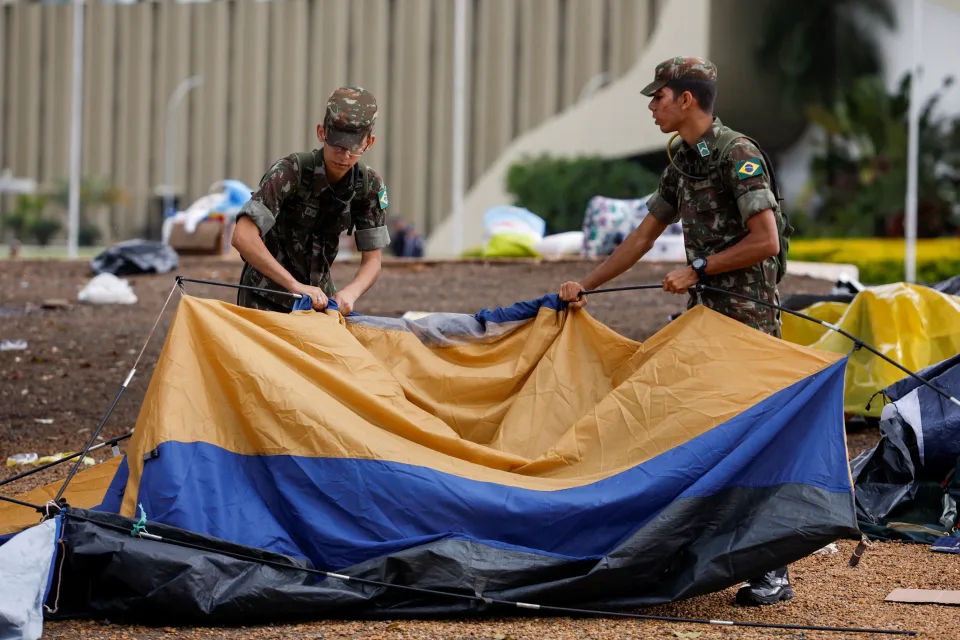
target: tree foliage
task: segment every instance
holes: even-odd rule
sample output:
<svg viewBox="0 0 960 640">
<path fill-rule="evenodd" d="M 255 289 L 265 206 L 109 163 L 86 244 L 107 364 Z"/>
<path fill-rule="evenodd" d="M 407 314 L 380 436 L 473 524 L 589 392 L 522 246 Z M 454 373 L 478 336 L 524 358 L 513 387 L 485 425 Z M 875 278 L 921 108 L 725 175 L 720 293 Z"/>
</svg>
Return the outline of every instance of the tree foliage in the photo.
<svg viewBox="0 0 960 640">
<path fill-rule="evenodd" d="M 850 85 L 859 78 L 882 72 L 881 42 L 879 36 L 883 29 L 895 29 L 897 25 L 896 15 L 891 0 L 786 0 L 770 2 L 763 19 L 760 40 L 757 51 L 761 68 L 778 79 L 783 108 L 788 110 L 801 109 L 808 105 L 830 106 L 834 103 L 839 89 Z"/>
<path fill-rule="evenodd" d="M 893 93 L 888 92 L 881 78 L 875 76 L 860 78 L 840 96 L 833 108 L 808 107 L 808 118 L 819 126 L 828 141 L 812 160 L 812 179 L 814 190 L 824 197 L 816 217 L 821 231 L 844 235 L 901 235 L 906 194 L 908 153 L 908 130 L 910 77 L 907 73 Z M 953 85 L 953 77 L 947 77 L 939 90 L 922 106 L 919 123 L 918 182 L 918 236 L 935 237 L 954 230 L 960 205 L 960 120 L 936 116 L 935 110 L 943 95 Z M 834 168 L 833 181 L 827 173 L 830 165 Z"/>
</svg>

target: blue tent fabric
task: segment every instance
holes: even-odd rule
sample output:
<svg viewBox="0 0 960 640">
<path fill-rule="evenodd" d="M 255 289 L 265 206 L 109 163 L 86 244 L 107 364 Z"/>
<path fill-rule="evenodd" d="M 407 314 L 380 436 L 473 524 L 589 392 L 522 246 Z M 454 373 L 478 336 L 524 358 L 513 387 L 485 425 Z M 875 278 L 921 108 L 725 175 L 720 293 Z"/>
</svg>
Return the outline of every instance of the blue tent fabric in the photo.
<svg viewBox="0 0 960 640">
<path fill-rule="evenodd" d="M 953 529 L 957 524 L 956 503 L 960 496 L 960 408 L 910 375 L 884 390 L 884 395 L 892 401 L 884 407 L 880 422 L 881 440 L 875 447 L 859 455 L 851 463 L 856 489 L 857 514 L 860 526 L 869 536 L 879 539 L 901 539 L 933 543 L 940 535 L 958 535 Z M 955 356 L 917 372 L 921 377 L 955 397 L 960 395 L 960 356 Z"/>
</svg>

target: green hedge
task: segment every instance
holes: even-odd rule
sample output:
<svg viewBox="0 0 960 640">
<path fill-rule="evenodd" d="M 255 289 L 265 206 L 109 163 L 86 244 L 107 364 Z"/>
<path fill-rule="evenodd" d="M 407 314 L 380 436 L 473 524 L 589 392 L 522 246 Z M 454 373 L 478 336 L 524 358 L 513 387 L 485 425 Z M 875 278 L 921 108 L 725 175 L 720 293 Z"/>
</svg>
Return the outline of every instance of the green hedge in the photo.
<svg viewBox="0 0 960 640">
<path fill-rule="evenodd" d="M 659 176 L 630 160 L 609 160 L 598 157 L 554 158 L 545 155 L 510 165 L 506 179 L 506 189 L 515 199 L 514 205 L 526 208 L 545 220 L 548 234 L 580 230 L 588 201 L 595 196 L 627 199 L 640 198 L 657 190 Z"/>
</svg>

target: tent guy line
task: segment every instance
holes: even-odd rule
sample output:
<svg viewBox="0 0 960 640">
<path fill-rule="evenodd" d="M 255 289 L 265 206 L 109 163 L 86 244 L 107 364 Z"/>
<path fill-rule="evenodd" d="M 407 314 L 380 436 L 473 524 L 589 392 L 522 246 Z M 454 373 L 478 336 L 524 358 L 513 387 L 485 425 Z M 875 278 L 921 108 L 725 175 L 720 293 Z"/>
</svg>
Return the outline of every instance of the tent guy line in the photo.
<svg viewBox="0 0 960 640">
<path fill-rule="evenodd" d="M 483 602 L 489 605 L 498 605 L 522 609 L 572 615 L 581 615 L 722 626 L 734 626 L 836 632 L 900 635 L 917 635 L 917 631 L 905 630 L 786 624 L 657 616 L 625 612 L 573 608 L 503 600 L 480 595 L 472 595 L 384 582 L 356 577 L 254 557 L 221 549 L 213 549 L 198 544 L 172 539 L 149 533 L 144 527 L 135 526 L 132 532 L 123 527 L 90 519 L 72 512 L 67 508 L 62 508 L 60 515 L 124 533 L 129 533 L 144 540 L 158 542 L 209 553 L 225 555 L 233 558 L 283 570 L 290 570 L 363 585 L 391 589 L 397 589 L 409 592 Z"/>
<path fill-rule="evenodd" d="M 77 459 L 66 479 L 53 500 L 54 504 L 60 501 L 66 489 L 78 470 L 84 458 L 93 446 L 104 426 L 135 374 L 137 366 L 145 351 L 148 344 L 156 330 L 162 316 L 174 293 L 178 287 L 178 283 L 175 283 L 163 305 L 157 318 L 147 337 L 141 350 L 128 375 L 81 454 Z"/>
</svg>

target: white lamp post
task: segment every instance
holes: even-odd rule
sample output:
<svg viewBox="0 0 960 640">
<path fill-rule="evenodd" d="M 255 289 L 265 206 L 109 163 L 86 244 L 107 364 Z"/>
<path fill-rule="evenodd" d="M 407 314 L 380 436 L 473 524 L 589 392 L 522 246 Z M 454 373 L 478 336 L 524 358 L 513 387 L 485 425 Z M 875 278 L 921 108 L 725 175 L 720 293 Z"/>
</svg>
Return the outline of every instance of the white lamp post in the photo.
<svg viewBox="0 0 960 640">
<path fill-rule="evenodd" d="M 912 0 L 913 16 L 912 69 L 909 104 L 908 151 L 908 161 L 905 212 L 905 275 L 905 281 L 913 284 L 916 280 L 916 246 L 917 224 L 918 180 L 920 89 L 922 76 L 921 61 L 922 43 L 921 39 L 922 23 L 922 0 Z"/>
</svg>

